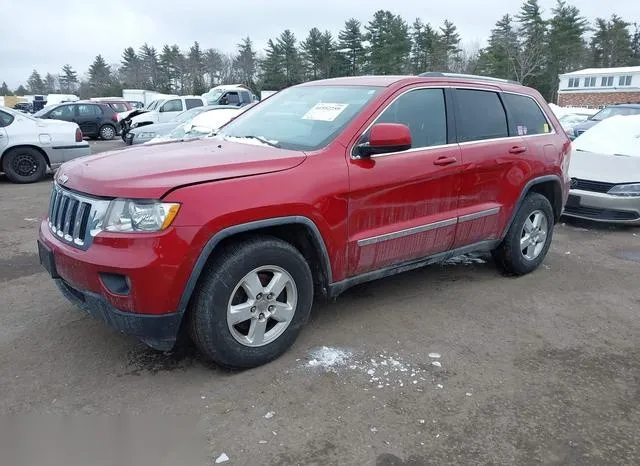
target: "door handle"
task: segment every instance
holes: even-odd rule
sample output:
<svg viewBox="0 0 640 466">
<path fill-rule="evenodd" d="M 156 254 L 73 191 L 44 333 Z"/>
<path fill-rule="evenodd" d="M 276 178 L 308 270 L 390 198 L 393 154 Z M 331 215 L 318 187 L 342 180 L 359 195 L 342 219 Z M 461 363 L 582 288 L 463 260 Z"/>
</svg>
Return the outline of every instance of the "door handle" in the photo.
<svg viewBox="0 0 640 466">
<path fill-rule="evenodd" d="M 444 166 L 449 165 L 457 162 L 457 159 L 454 157 L 441 157 L 433 161 L 433 165 Z"/>
<path fill-rule="evenodd" d="M 527 151 L 527 148 L 523 146 L 513 146 L 509 151 L 509 153 L 514 154 L 519 154 L 523 153 Z"/>
</svg>

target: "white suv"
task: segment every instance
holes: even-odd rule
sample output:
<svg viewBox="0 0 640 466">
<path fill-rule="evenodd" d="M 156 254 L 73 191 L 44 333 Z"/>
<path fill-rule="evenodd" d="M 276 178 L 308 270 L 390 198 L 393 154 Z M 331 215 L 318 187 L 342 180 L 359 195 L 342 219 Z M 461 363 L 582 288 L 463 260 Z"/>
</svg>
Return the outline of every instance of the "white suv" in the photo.
<svg viewBox="0 0 640 466">
<path fill-rule="evenodd" d="M 131 128 L 148 124 L 163 123 L 168 122 L 183 111 L 193 108 L 207 105 L 206 101 L 203 97 L 197 96 L 176 96 L 158 101 L 149 107 L 149 111 L 142 113 L 131 118 Z"/>
</svg>

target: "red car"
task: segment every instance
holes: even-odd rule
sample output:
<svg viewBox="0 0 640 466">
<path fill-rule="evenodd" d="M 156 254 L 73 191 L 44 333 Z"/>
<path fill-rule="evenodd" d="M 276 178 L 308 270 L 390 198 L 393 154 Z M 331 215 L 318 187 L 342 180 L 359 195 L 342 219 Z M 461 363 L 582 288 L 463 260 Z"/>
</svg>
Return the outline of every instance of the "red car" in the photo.
<svg viewBox="0 0 640 466">
<path fill-rule="evenodd" d="M 519 276 L 535 270 L 545 257 L 568 194 L 569 138 L 538 92 L 509 82 L 479 77 L 431 74 L 417 77 L 358 77 L 317 81 L 286 89 L 252 108 L 222 128 L 215 138 L 134 148 L 70 161 L 57 171 L 48 213 L 40 226 L 39 255 L 65 297 L 122 332 L 134 335 L 156 349 L 169 350 L 185 330 L 204 354 L 222 366 L 244 368 L 265 364 L 289 349 L 306 322 L 315 297 L 335 297 L 351 286 L 470 252 L 492 252 L 500 269 Z"/>
</svg>

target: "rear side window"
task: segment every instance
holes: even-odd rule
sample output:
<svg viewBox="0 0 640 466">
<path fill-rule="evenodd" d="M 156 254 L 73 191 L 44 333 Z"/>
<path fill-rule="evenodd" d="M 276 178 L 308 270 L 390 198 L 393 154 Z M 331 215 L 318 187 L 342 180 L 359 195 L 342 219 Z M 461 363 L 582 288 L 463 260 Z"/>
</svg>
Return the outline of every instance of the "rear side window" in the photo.
<svg viewBox="0 0 640 466">
<path fill-rule="evenodd" d="M 98 105 L 82 105 L 82 104 L 77 106 L 78 112 L 78 116 L 88 117 L 92 117 L 101 116 L 102 112 Z"/>
<path fill-rule="evenodd" d="M 11 114 L 6 113 L 2 111 L 0 111 L 0 127 L 6 127 L 10 125 L 13 122 L 14 118 Z"/>
<path fill-rule="evenodd" d="M 245 103 L 250 103 L 252 100 L 250 95 L 249 92 L 243 91 L 241 92 L 242 102 Z"/>
<path fill-rule="evenodd" d="M 117 112 L 124 112 L 128 111 L 128 107 L 124 103 L 120 103 L 116 102 L 117 103 L 111 103 L 109 104 L 112 109 Z"/>
<path fill-rule="evenodd" d="M 240 98 L 237 92 L 231 92 L 227 94 L 227 101 L 229 105 L 236 105 L 240 103 Z"/>
<path fill-rule="evenodd" d="M 376 121 L 376 123 L 402 123 L 410 128 L 412 139 L 412 148 L 419 148 L 447 144 L 447 129 L 444 93 L 442 89 L 418 89 L 406 93 L 402 95 L 386 108 Z"/>
<path fill-rule="evenodd" d="M 179 99 L 168 100 L 161 108 L 160 111 L 163 112 L 174 112 L 183 111 L 182 101 Z"/>
<path fill-rule="evenodd" d="M 507 120 L 504 108 L 497 93 L 489 91 L 458 89 L 456 91 L 457 109 L 456 115 L 458 142 L 464 142 L 497 138 L 508 137 L 509 134 L 507 124 Z"/>
<path fill-rule="evenodd" d="M 537 103 L 532 98 L 520 95 L 510 94 L 503 94 L 503 101 L 509 113 L 509 133 L 513 136 L 518 136 L 542 134 L 549 133 L 551 128 L 545 116 Z"/>
<path fill-rule="evenodd" d="M 203 106 L 203 103 L 201 99 L 185 99 L 185 102 L 187 110 L 191 109 L 192 108 Z"/>
</svg>

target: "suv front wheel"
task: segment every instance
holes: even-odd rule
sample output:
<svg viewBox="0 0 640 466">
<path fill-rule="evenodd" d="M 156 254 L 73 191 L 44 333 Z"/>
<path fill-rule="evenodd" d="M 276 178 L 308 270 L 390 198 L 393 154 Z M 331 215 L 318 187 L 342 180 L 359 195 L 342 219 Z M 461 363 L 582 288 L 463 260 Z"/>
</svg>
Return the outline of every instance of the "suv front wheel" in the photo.
<svg viewBox="0 0 640 466">
<path fill-rule="evenodd" d="M 523 275 L 529 273 L 538 268 L 544 259 L 551 245 L 554 223 L 554 217 L 552 207 L 548 199 L 543 195 L 536 193 L 529 193 L 522 203 L 501 245 L 493 251 L 494 260 L 500 269 L 507 273 L 515 275 Z"/>
<path fill-rule="evenodd" d="M 193 341 L 202 352 L 216 363 L 229 368 L 238 369 L 255 367 L 266 363 L 280 356 L 293 344 L 309 316 L 313 298 L 313 281 L 309 265 L 299 251 L 288 243 L 272 237 L 258 237 L 227 246 L 222 254 L 210 263 L 204 271 L 190 311 L 190 330 Z"/>
</svg>

